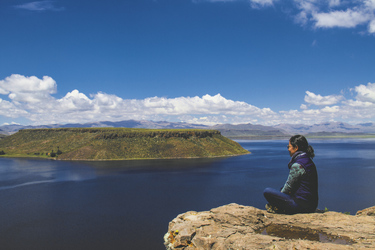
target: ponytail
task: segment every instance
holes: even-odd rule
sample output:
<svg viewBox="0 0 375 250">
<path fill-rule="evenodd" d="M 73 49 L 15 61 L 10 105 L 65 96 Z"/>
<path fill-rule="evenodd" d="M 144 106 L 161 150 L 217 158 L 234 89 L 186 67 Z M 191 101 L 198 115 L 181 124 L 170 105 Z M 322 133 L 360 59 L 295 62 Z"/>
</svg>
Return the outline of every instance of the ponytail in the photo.
<svg viewBox="0 0 375 250">
<path fill-rule="evenodd" d="M 298 147 L 298 151 L 302 151 L 306 153 L 310 158 L 313 158 L 315 156 L 313 147 L 312 146 L 308 144 L 307 139 L 302 135 L 295 135 L 291 137 L 289 141 L 292 146 L 294 147 Z"/>
<path fill-rule="evenodd" d="M 310 145 L 309 144 L 306 152 L 307 154 L 310 158 L 314 158 L 315 155 L 313 147 Z"/>
</svg>

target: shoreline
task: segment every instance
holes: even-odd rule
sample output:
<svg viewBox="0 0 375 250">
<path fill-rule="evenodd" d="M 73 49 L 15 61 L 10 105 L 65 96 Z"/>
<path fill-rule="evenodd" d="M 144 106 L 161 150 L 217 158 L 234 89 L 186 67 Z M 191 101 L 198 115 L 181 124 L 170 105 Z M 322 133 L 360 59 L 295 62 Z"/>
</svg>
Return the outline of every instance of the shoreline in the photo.
<svg viewBox="0 0 375 250">
<path fill-rule="evenodd" d="M 32 159 L 48 160 L 65 161 L 86 161 L 90 162 L 95 161 L 130 161 L 151 160 L 168 160 L 189 159 L 206 159 L 223 158 L 227 158 L 234 157 L 251 154 L 251 152 L 248 152 L 248 153 L 232 155 L 215 156 L 199 157 L 175 157 L 155 158 L 131 158 L 125 159 L 127 158 L 121 159 L 58 159 L 58 157 L 42 157 L 34 156 L 36 157 L 30 156 L 9 156 L 1 155 L 0 158 L 11 158 Z"/>
</svg>

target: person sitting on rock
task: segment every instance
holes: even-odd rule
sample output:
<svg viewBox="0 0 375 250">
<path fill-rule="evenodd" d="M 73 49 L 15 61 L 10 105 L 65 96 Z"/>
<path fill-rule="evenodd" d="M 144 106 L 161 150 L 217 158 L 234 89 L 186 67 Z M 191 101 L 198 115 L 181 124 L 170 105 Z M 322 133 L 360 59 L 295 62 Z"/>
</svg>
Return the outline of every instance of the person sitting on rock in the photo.
<svg viewBox="0 0 375 250">
<path fill-rule="evenodd" d="M 266 188 L 264 191 L 264 196 L 268 202 L 266 206 L 267 211 L 273 213 L 295 214 L 298 213 L 308 213 L 315 212 L 318 204 L 318 177 L 316 167 L 312 159 L 315 155 L 314 150 L 308 143 L 305 137 L 301 135 L 295 135 L 290 138 L 288 148 L 291 158 L 291 159 L 288 165 L 289 171 L 289 175 L 287 180 L 281 191 L 271 188 Z"/>
</svg>

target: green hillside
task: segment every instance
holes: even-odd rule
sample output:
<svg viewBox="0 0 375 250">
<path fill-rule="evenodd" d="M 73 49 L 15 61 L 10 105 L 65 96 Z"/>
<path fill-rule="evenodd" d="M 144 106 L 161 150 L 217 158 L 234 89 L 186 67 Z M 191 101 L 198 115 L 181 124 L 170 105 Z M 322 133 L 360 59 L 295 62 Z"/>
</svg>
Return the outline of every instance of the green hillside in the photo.
<svg viewBox="0 0 375 250">
<path fill-rule="evenodd" d="M 112 160 L 135 159 L 176 158 L 207 157 L 212 157 L 238 155 L 250 153 L 237 143 L 221 135 L 220 131 L 214 130 L 184 129 L 141 129 L 119 128 L 58 128 L 54 129 L 26 129 L 0 140 L 0 156 L 7 157 L 35 157 L 56 158 L 60 160 Z"/>
</svg>

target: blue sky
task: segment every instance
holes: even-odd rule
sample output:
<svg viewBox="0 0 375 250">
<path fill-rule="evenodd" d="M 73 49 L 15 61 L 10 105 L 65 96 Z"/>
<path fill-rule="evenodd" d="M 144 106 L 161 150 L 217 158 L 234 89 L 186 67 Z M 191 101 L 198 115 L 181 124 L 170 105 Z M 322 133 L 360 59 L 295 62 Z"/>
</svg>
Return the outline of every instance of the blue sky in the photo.
<svg viewBox="0 0 375 250">
<path fill-rule="evenodd" d="M 250 123 L 268 125 L 283 123 L 299 123 L 310 124 L 331 121 L 342 121 L 354 124 L 375 121 L 375 0 L 289 0 L 111 0 L 107 1 L 91 0 L 62 0 L 46 1 L 0 0 L 0 124 L 40 124 L 126 120 L 130 119 L 162 120 L 209 124 L 224 123 Z"/>
</svg>

